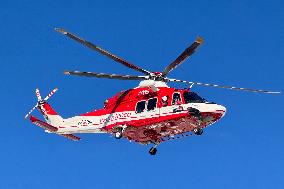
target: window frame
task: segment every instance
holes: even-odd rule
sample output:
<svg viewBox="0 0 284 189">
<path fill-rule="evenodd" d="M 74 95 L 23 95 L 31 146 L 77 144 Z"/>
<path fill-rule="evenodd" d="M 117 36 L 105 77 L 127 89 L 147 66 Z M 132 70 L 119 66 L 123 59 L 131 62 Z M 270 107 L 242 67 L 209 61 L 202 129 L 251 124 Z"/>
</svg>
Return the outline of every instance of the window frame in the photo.
<svg viewBox="0 0 284 189">
<path fill-rule="evenodd" d="M 145 112 L 147 104 L 147 100 L 140 100 L 142 101 L 138 101 L 136 104 L 135 108 L 135 112 L 136 114 L 140 114 L 144 112 Z M 144 108 L 142 112 L 137 112 L 137 105 L 141 102 L 145 102 L 145 104 Z"/>
<path fill-rule="evenodd" d="M 149 98 L 147 101 L 147 112 L 154 111 L 157 107 L 158 102 L 158 98 L 156 97 L 152 97 L 154 98 Z M 151 100 L 152 99 L 156 99 L 156 104 L 154 108 L 155 109 L 149 110 L 148 111 L 148 106 L 149 100 Z"/>
<path fill-rule="evenodd" d="M 181 104 L 182 102 L 182 97 L 180 92 L 178 91 L 179 92 L 175 92 L 177 91 L 173 92 L 171 101 L 171 105 L 175 105 L 177 104 L 173 104 L 173 99 L 175 98 L 173 98 L 175 93 L 179 94 Z"/>
<path fill-rule="evenodd" d="M 165 96 L 161 96 L 161 100 L 160 101 L 161 107 L 165 107 L 169 106 L 170 102 L 170 96 L 168 95 L 163 95 Z M 167 97 L 167 100 L 165 101 L 163 101 L 163 97 Z"/>
</svg>

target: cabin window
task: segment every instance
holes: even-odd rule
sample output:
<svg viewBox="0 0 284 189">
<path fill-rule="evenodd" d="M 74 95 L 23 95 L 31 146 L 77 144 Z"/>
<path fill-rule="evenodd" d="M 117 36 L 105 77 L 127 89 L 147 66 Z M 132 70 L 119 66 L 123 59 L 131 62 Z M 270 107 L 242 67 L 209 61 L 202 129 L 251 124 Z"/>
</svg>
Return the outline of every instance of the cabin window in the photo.
<svg viewBox="0 0 284 189">
<path fill-rule="evenodd" d="M 163 96 L 161 100 L 162 102 L 162 106 L 164 107 L 168 106 L 168 102 L 169 96 Z"/>
<path fill-rule="evenodd" d="M 177 105 L 181 104 L 181 100 L 180 93 L 174 93 L 173 96 L 172 101 L 172 105 Z"/>
<path fill-rule="evenodd" d="M 141 101 L 137 103 L 136 108 L 136 113 L 140 113 L 144 111 L 145 109 L 146 101 Z"/>
<path fill-rule="evenodd" d="M 157 104 L 157 98 L 151 98 L 153 99 L 149 99 L 148 102 L 147 106 L 147 110 L 150 111 L 155 109 Z"/>
</svg>

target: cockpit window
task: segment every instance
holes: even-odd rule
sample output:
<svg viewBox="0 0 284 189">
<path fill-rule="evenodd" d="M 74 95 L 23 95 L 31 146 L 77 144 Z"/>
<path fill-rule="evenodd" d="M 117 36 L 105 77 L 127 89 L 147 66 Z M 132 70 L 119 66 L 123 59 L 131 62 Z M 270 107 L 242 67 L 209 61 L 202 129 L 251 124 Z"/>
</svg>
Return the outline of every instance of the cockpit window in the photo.
<svg viewBox="0 0 284 189">
<path fill-rule="evenodd" d="M 177 105 L 181 103 L 181 100 L 180 93 L 175 93 L 173 94 L 172 105 Z"/>
<path fill-rule="evenodd" d="M 156 107 L 157 102 L 157 98 L 153 98 L 148 100 L 147 109 L 149 111 L 154 110 Z"/>
<path fill-rule="evenodd" d="M 203 98 L 199 96 L 194 92 L 191 92 L 185 91 L 183 94 L 184 99 L 185 103 L 203 103 L 207 101 Z"/>
<path fill-rule="evenodd" d="M 145 109 L 146 101 L 141 101 L 137 103 L 136 108 L 136 113 L 142 113 Z"/>
</svg>

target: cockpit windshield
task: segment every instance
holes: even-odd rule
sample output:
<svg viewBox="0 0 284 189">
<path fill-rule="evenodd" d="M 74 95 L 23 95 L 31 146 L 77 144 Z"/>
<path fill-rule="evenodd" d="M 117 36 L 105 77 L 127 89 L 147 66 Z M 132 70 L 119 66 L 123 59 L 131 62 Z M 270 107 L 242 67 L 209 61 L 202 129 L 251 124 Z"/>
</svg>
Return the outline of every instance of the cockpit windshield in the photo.
<svg viewBox="0 0 284 189">
<path fill-rule="evenodd" d="M 197 95 L 197 93 L 193 92 L 191 92 L 185 91 L 183 94 L 184 99 L 185 103 L 204 103 L 208 101 L 203 98 Z"/>
</svg>

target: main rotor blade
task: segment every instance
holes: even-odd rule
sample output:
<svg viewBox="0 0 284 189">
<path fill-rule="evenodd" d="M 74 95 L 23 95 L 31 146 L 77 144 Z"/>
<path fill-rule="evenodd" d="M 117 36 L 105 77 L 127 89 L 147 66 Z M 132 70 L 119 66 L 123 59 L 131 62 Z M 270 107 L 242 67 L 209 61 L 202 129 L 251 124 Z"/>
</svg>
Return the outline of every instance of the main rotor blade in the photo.
<svg viewBox="0 0 284 189">
<path fill-rule="evenodd" d="M 145 80 L 149 79 L 148 76 L 138 76 L 124 75 L 112 74 L 100 73 L 88 72 L 72 71 L 65 71 L 64 74 L 69 75 L 83 76 L 90 77 L 105 78 L 112 79 L 129 80 Z"/>
<path fill-rule="evenodd" d="M 265 90 L 252 89 L 246 88 L 242 88 L 230 86 L 225 86 L 213 84 L 208 84 L 197 82 L 193 82 L 180 80 L 167 78 L 169 80 L 167 81 L 175 82 L 179 82 L 193 84 L 204 86 L 208 86 L 212 87 L 223 88 L 234 90 L 246 91 L 251 92 L 265 93 L 272 94 L 278 94 L 282 92 L 278 92 Z"/>
<path fill-rule="evenodd" d="M 165 68 L 162 74 L 164 75 L 162 76 L 165 76 L 171 71 L 176 68 L 176 67 L 184 62 L 188 57 L 194 53 L 197 48 L 203 41 L 204 40 L 200 37 L 198 37 L 195 41 L 194 43 L 193 43 L 178 56 L 172 63 Z"/>
<path fill-rule="evenodd" d="M 76 36 L 73 34 L 60 28 L 55 28 L 56 31 L 61 33 L 78 42 L 100 53 L 114 60 L 115 61 L 120 63 L 127 67 L 143 73 L 150 76 L 151 72 L 141 68 L 113 54 L 93 44 L 92 43 L 85 40 Z"/>
</svg>

